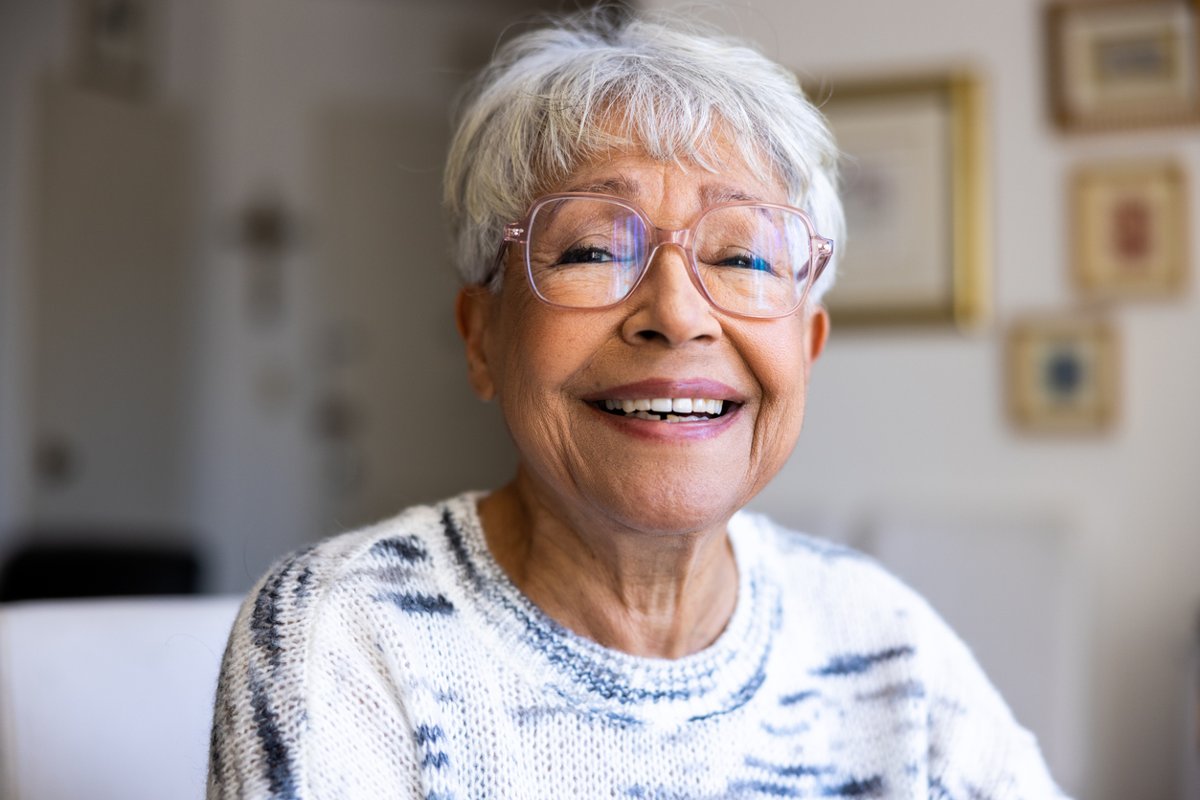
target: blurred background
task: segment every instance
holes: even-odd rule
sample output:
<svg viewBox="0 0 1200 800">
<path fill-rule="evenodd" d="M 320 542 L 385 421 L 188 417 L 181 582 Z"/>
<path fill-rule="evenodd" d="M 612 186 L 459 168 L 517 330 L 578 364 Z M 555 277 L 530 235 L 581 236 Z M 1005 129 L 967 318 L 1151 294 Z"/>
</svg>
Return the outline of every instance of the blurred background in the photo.
<svg viewBox="0 0 1200 800">
<path fill-rule="evenodd" d="M 561 3 L 487 0 L 0 0 L 0 597 L 133 593 L 244 593 L 276 557 L 319 538 L 464 489 L 496 487 L 513 467 L 506 435 L 494 410 L 470 396 L 451 313 L 456 280 L 448 264 L 439 188 L 454 93 L 507 29 Z M 881 84 L 898 75 L 973 75 L 975 155 L 952 170 L 967 173 L 978 193 L 973 311 L 927 321 L 836 314 L 832 342 L 814 372 L 805 431 L 793 459 L 755 503 L 785 524 L 869 550 L 919 588 L 966 638 L 1023 723 L 1036 732 L 1058 780 L 1075 796 L 1111 800 L 1200 797 L 1196 649 L 1200 588 L 1200 326 L 1193 230 L 1200 227 L 1200 129 L 1185 113 L 1163 125 L 1056 122 L 1048 6 L 1044 0 L 756 0 L 689 6 L 681 12 L 753 40 L 771 57 L 796 70 L 818 99 L 837 101 L 839 80 Z M 1166 162 L 1177 179 L 1182 275 L 1157 292 L 1084 291 L 1072 270 L 1083 232 L 1071 201 L 1077 174 L 1096 165 Z M 1104 415 L 1079 429 L 1041 429 L 1014 413 L 1014 333 L 1030 319 L 1103 319 L 1111 351 Z M 1197 92 L 1196 39 L 1184 39 L 1175 52 L 1185 92 Z M 1054 387 L 1076 386 L 1080 367 L 1055 362 Z M 1136 47 L 1114 56 L 1136 72 L 1147 63 Z M 1168 11 L 1186 15 L 1194 38 L 1194 7 L 1179 0 Z"/>
</svg>

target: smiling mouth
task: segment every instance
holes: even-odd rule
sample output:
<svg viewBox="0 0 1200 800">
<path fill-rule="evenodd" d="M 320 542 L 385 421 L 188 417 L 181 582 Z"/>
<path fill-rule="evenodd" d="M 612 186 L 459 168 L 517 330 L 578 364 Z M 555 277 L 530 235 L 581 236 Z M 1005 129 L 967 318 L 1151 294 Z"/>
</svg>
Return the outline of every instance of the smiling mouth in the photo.
<svg viewBox="0 0 1200 800">
<path fill-rule="evenodd" d="M 739 405 L 733 401 L 699 398 L 654 398 L 652 399 L 608 399 L 590 402 L 594 407 L 609 414 L 652 421 L 664 421 L 669 423 L 686 422 L 701 422 L 719 418 L 733 411 Z"/>
</svg>

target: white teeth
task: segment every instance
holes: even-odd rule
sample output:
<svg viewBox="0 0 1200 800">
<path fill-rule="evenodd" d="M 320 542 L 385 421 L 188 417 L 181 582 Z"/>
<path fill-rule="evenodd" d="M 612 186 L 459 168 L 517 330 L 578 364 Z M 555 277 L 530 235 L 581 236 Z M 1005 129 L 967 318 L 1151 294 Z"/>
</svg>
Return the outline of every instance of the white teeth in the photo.
<svg viewBox="0 0 1200 800">
<path fill-rule="evenodd" d="M 643 419 L 662 420 L 661 415 L 667 415 L 667 421 L 702 421 L 704 417 L 694 415 L 716 416 L 722 414 L 726 401 L 702 398 L 654 398 L 652 399 L 605 399 L 602 406 L 607 410 L 621 413 Z"/>
</svg>

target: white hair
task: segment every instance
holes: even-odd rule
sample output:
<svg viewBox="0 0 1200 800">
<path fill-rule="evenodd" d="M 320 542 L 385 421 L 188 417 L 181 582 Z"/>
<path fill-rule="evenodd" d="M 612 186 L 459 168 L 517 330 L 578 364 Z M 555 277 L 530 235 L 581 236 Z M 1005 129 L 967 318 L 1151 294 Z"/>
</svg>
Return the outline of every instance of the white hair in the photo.
<svg viewBox="0 0 1200 800">
<path fill-rule="evenodd" d="M 844 238 L 844 214 L 837 190 L 837 148 L 821 113 L 806 99 L 794 74 L 743 42 L 720 35 L 684 30 L 680 25 L 590 11 L 557 20 L 551 26 L 522 34 L 504 43 L 464 94 L 445 172 L 444 187 L 453 240 L 453 259 L 463 281 L 474 285 L 486 280 L 501 242 L 505 224 L 520 219 L 536 197 L 562 182 L 596 155 L 615 146 L 638 145 L 654 159 L 690 162 L 719 173 L 718 147 L 723 136 L 751 169 L 776 175 L 786 189 L 789 203 L 807 210 L 819 234 L 835 240 L 835 256 L 811 291 L 810 299 L 817 302 L 833 281 L 837 251 Z M 491 287 L 498 290 L 500 275 L 494 276 Z"/>
</svg>

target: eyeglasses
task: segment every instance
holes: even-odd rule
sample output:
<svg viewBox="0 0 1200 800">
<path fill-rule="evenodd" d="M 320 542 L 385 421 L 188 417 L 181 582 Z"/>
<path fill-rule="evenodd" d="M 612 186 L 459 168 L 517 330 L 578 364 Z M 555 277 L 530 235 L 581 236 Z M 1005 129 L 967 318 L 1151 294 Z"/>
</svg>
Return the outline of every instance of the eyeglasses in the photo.
<svg viewBox="0 0 1200 800">
<path fill-rule="evenodd" d="M 676 245 L 686 254 L 692 283 L 714 307 L 734 315 L 757 318 L 783 317 L 797 310 L 833 254 L 833 241 L 817 234 L 806 212 L 786 205 L 748 201 L 722 203 L 703 210 L 688 228 L 676 230 L 657 229 L 637 206 L 621 198 L 591 193 L 558 193 L 535 200 L 524 220 L 506 225 L 505 233 L 492 274 L 499 270 L 508 243 L 523 243 L 525 271 L 535 295 L 550 305 L 578 309 L 600 309 L 616 305 L 629 296 L 642 281 L 657 250 L 664 245 Z"/>
</svg>

